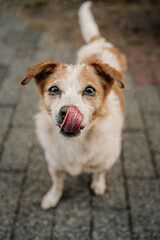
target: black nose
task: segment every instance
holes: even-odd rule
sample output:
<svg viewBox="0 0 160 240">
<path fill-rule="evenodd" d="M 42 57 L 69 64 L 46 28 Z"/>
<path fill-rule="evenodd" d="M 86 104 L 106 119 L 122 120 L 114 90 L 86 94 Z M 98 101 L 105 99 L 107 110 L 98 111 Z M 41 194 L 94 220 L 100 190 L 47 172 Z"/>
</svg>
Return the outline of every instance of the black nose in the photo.
<svg viewBox="0 0 160 240">
<path fill-rule="evenodd" d="M 59 112 L 59 116 L 60 116 L 62 120 L 64 120 L 68 109 L 69 107 L 70 106 L 65 106 L 61 108 Z"/>
</svg>

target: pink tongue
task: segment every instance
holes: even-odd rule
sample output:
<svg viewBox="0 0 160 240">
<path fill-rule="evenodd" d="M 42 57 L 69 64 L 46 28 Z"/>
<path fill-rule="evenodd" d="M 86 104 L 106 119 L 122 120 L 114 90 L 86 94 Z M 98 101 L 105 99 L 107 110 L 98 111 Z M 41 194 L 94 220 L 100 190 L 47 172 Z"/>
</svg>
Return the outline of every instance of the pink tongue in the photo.
<svg viewBox="0 0 160 240">
<path fill-rule="evenodd" d="M 67 111 L 67 113 L 63 122 L 61 126 L 61 128 L 65 130 L 67 132 L 78 132 L 80 129 L 80 127 L 84 117 L 83 115 L 76 106 L 70 106 Z"/>
</svg>

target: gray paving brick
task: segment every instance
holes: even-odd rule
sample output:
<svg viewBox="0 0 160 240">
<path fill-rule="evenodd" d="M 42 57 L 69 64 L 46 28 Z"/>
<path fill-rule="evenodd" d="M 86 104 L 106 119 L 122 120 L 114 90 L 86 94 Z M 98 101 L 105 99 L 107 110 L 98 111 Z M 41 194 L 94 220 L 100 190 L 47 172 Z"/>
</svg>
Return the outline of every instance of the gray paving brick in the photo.
<svg viewBox="0 0 160 240">
<path fill-rule="evenodd" d="M 8 71 L 6 70 L 8 70 L 8 66 L 3 64 L 4 65 L 0 65 L 0 88 L 2 84 L 2 83 L 4 80 L 5 76 L 6 76 Z"/>
<path fill-rule="evenodd" d="M 80 175 L 82 176 L 72 177 L 68 177 L 66 182 L 63 196 L 57 208 L 54 209 L 54 219 L 53 234 L 52 239 L 56 240 L 61 239 L 70 240 L 74 239 L 81 240 L 85 239 L 88 240 L 90 239 L 90 214 L 89 197 L 88 182 L 89 178 L 85 175 Z"/>
<path fill-rule="evenodd" d="M 0 58 L 0 64 L 6 64 L 6 65 L 10 63 L 13 58 L 15 50 L 14 49 L 12 46 L 9 46 L 4 43 L 0 42 L 0 53 L 1 51 Z"/>
<path fill-rule="evenodd" d="M 125 211 L 117 211 L 114 209 L 108 210 L 110 209 L 105 209 L 105 205 L 104 207 L 97 207 L 94 211 L 94 220 L 93 239 L 96 240 L 101 240 L 108 239 L 113 240 L 111 239 L 122 240 L 128 240 L 130 239 L 128 227 L 127 216 L 127 212 Z"/>
<path fill-rule="evenodd" d="M 41 150 L 37 144 L 30 157 L 31 163 L 28 170 L 27 180 L 24 187 L 24 192 L 21 201 L 20 211 L 18 217 L 15 228 L 14 240 L 15 239 L 19 240 L 24 239 L 51 239 L 51 233 L 53 221 L 53 215 L 52 210 L 47 211 L 43 211 L 40 206 L 41 200 L 44 195 L 49 189 L 51 183 L 47 169 L 47 167 L 42 150 Z"/>
<path fill-rule="evenodd" d="M 0 107 L 0 120 L 1 118 L 0 123 L 0 145 L 1 145 L 5 135 L 8 128 L 8 127 L 13 110 L 13 107 Z"/>
<path fill-rule="evenodd" d="M 22 174 L 6 172 L 7 173 L 0 172 L 0 217 L 0 239 L 8 239 L 7 236 L 8 236 L 12 226 L 14 219 L 17 203 L 18 198 L 22 179 Z"/>
<path fill-rule="evenodd" d="M 107 189 L 107 190 L 104 196 L 98 197 L 100 196 L 92 196 L 93 214 L 93 239 L 95 240 L 108 239 L 129 239 L 129 232 L 126 207 L 124 188 L 123 181 L 121 174 L 121 164 L 119 159 L 118 161 L 108 173 L 106 177 Z"/>
<path fill-rule="evenodd" d="M 145 119 L 147 127 L 147 131 L 149 136 L 149 140 L 151 145 L 151 149 L 152 147 L 153 151 L 155 151 L 160 153 L 160 115 L 157 115 L 152 114 L 148 115 L 145 115 Z"/>
<path fill-rule="evenodd" d="M 9 46 L 12 45 L 13 46 L 17 45 L 20 40 L 22 35 L 23 35 L 23 31 L 22 30 L 18 31 L 18 30 L 14 28 L 15 29 L 11 29 L 11 30 L 5 39 L 5 44 Z"/>
<path fill-rule="evenodd" d="M 54 47 L 53 42 L 53 36 L 52 36 L 49 34 L 44 34 L 43 36 L 43 33 L 39 40 L 36 53 L 35 54 L 34 60 L 35 64 L 42 61 L 49 60 L 56 60 L 54 56 L 54 53 L 55 49 L 51 49 Z"/>
<path fill-rule="evenodd" d="M 16 127 L 19 127 L 28 128 L 33 131 L 35 131 L 35 123 L 34 119 L 35 113 L 37 113 L 39 110 L 39 100 L 40 98 L 35 86 L 33 81 L 29 83 L 31 84 L 26 85 L 25 87 L 21 86 L 21 98 L 16 109 L 14 113 L 14 116 L 12 121 L 12 125 Z"/>
<path fill-rule="evenodd" d="M 160 176 L 160 153 L 155 153 L 154 156 L 154 160 L 156 163 L 157 170 Z"/>
<path fill-rule="evenodd" d="M 21 170 L 23 171 L 26 165 L 28 158 L 29 149 L 30 149 L 33 143 L 34 139 L 34 132 L 31 130 L 33 129 L 17 128 L 12 128 L 10 131 L 8 138 L 6 142 L 2 156 L 2 160 L 0 164 L 0 169 L 11 170 Z"/>
<path fill-rule="evenodd" d="M 148 147 L 147 142 L 145 136 L 143 132 L 127 132 L 123 134 L 123 151 L 125 163 L 125 169 L 127 176 L 132 177 L 154 177 L 154 173 L 153 168 L 151 162 L 151 156 Z"/>
<path fill-rule="evenodd" d="M 125 81 L 124 98 L 125 96 L 125 118 L 124 129 L 144 129 L 144 128 L 141 117 L 138 103 L 137 98 L 135 92 L 135 87 L 133 81 L 132 76 L 128 74 Z"/>
<path fill-rule="evenodd" d="M 75 65 L 76 56 L 75 51 L 71 45 L 67 42 L 60 42 L 55 45 L 53 43 L 52 52 L 52 56 L 51 54 L 52 59 L 58 61 L 62 61 L 63 63 L 72 64 L 74 63 Z"/>
<path fill-rule="evenodd" d="M 160 113 L 160 94 L 156 86 L 148 85 L 137 85 L 136 89 L 137 93 L 137 95 L 139 99 L 141 106 L 141 108 L 144 113 L 150 113 L 148 112 L 155 113 Z"/>
<path fill-rule="evenodd" d="M 137 240 L 152 240 L 150 239 L 159 240 L 160 238 L 160 215 L 159 200 L 160 194 L 158 186 L 158 182 L 156 180 L 152 180 L 148 181 L 144 180 L 138 181 L 140 180 L 128 180 L 129 192 L 129 199 L 131 206 L 132 221 L 134 237 L 133 239 Z"/>
<path fill-rule="evenodd" d="M 32 57 L 34 56 L 36 48 L 40 35 L 40 33 L 39 32 L 34 30 L 35 29 L 27 28 L 26 28 L 24 33 L 23 38 L 21 41 L 21 45 L 20 43 L 18 47 L 17 45 L 17 57 L 26 57 L 26 56 L 31 58 Z"/>
<path fill-rule="evenodd" d="M 32 60 L 28 59 L 30 58 L 22 59 L 18 58 L 13 61 L 13 62 L 10 66 L 8 75 L 2 85 L 0 91 L 0 104 L 14 104 L 17 102 L 19 95 L 19 90 L 22 89 L 23 89 L 20 83 L 27 71 L 28 67 L 28 66 L 32 65 Z"/>
<path fill-rule="evenodd" d="M 3 14 L 3 10 L 2 9 L 2 14 L 0 14 L 0 25 L 1 29 L 0 34 L 0 40 L 2 41 L 10 31 L 13 25 L 12 23 L 15 21 L 15 13 Z"/>
<path fill-rule="evenodd" d="M 18 99 L 18 93 L 20 86 L 21 85 L 17 83 L 17 77 L 16 77 L 9 75 L 5 80 L 2 85 L 1 89 L 0 90 L 0 104 L 16 104 L 16 103 Z"/>
</svg>

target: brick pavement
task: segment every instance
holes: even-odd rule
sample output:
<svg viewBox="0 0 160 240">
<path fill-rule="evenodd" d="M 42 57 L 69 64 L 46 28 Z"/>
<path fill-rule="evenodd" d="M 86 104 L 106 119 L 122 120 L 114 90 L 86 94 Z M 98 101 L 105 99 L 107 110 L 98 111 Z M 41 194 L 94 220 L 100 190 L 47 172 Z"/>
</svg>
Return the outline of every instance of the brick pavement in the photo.
<svg viewBox="0 0 160 240">
<path fill-rule="evenodd" d="M 106 239 L 113 240 L 160 240 L 160 196 L 159 192 L 160 180 L 160 96 L 157 87 L 151 84 L 145 85 L 135 84 L 132 74 L 128 73 L 126 80 L 125 96 L 126 100 L 126 120 L 124 128 L 122 153 L 119 160 L 106 177 L 109 188 L 103 197 L 96 197 L 89 188 L 90 176 L 84 174 L 76 177 L 68 177 L 66 182 L 63 196 L 58 206 L 47 211 L 42 211 L 40 207 L 41 200 L 51 184 L 43 153 L 35 137 L 33 117 L 37 109 L 38 94 L 35 94 L 35 89 L 32 82 L 24 88 L 20 84 L 20 80 L 30 65 L 45 59 L 53 59 L 71 62 L 75 61 L 75 50 L 69 42 L 61 41 L 56 43 L 52 41 L 53 36 L 48 33 L 43 33 L 28 26 L 28 19 L 17 19 L 14 12 L 1 14 L 0 21 L 0 125 L 0 240 L 41 240 L 62 240 L 81 240 L 102 240 Z"/>
</svg>

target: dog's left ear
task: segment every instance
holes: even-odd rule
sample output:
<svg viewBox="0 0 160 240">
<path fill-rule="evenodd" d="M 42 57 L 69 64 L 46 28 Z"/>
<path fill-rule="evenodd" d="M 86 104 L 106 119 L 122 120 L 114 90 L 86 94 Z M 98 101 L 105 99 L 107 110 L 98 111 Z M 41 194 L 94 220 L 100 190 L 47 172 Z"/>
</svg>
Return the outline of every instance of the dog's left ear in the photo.
<svg viewBox="0 0 160 240">
<path fill-rule="evenodd" d="M 103 80 L 104 84 L 106 83 L 108 85 L 112 85 L 114 81 L 115 81 L 119 88 L 124 88 L 124 84 L 122 80 L 123 79 L 122 74 L 110 66 L 111 65 L 101 63 L 97 61 L 95 62 L 90 63 L 90 64 L 94 69 L 97 75 L 99 75 Z"/>
<path fill-rule="evenodd" d="M 26 75 L 22 81 L 21 83 L 22 85 L 26 85 L 32 78 L 35 78 L 36 84 L 40 84 L 42 80 L 47 79 L 45 78 L 54 72 L 56 67 L 60 65 L 60 63 L 51 61 L 45 61 L 43 62 L 42 62 L 28 69 L 28 71 Z"/>
</svg>

